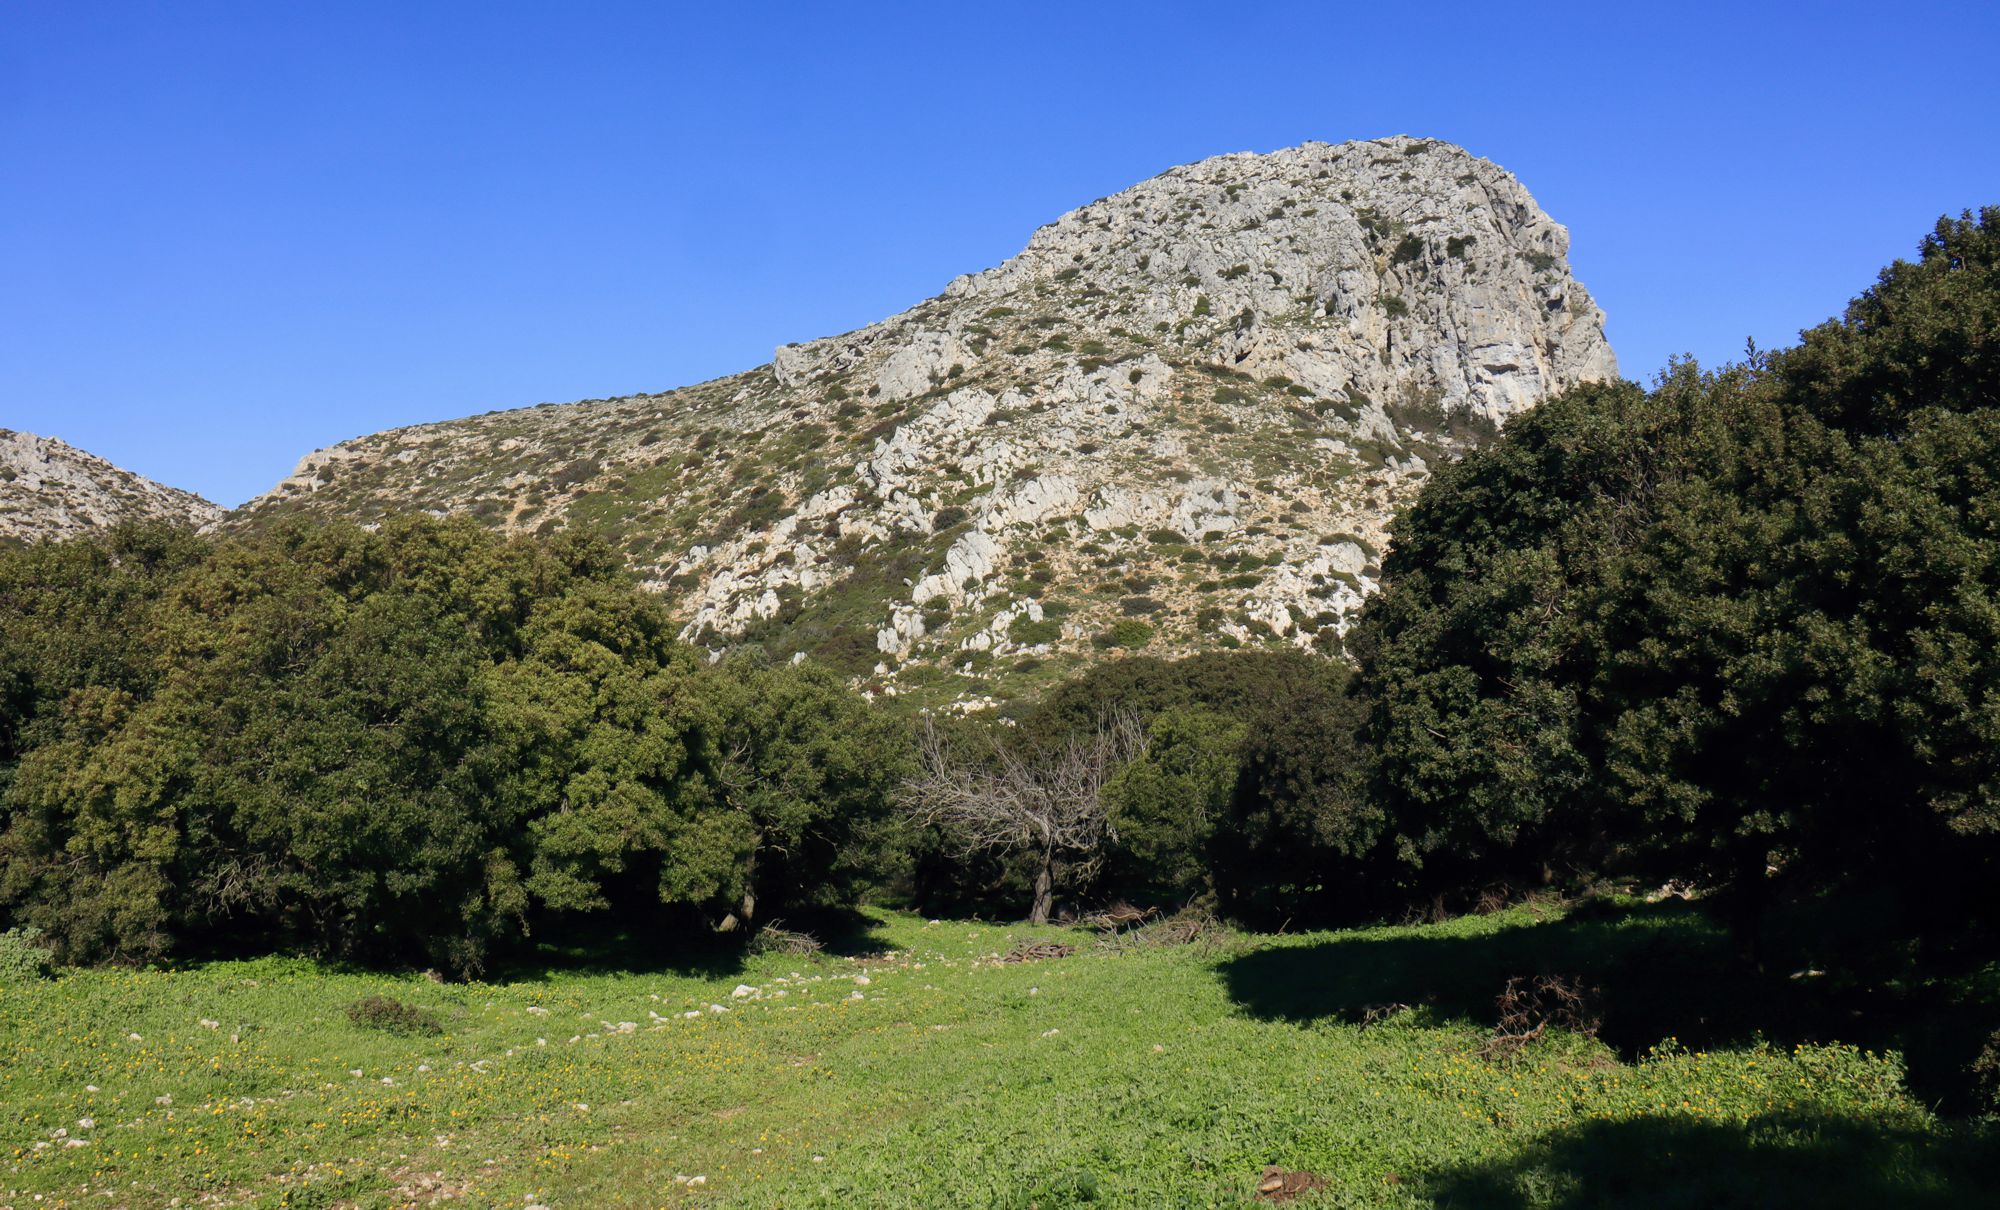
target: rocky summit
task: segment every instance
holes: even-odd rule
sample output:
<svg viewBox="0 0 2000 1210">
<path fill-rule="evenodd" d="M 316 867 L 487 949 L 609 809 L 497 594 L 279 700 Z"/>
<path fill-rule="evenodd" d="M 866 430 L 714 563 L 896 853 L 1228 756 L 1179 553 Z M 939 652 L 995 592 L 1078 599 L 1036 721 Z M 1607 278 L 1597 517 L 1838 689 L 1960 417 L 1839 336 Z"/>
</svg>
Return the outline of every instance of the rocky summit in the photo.
<svg viewBox="0 0 2000 1210">
<path fill-rule="evenodd" d="M 60 440 L 0 428 L 0 540 L 19 542 L 66 538 L 111 525 L 129 522 L 161 522 L 202 526 L 220 520 L 223 510 L 201 497 L 163 485 L 120 468 Z"/>
<path fill-rule="evenodd" d="M 781 347 L 765 367 L 659 394 L 511 410 L 362 437 L 306 456 L 292 476 L 239 511 L 232 524 L 258 527 L 298 513 L 374 522 L 411 511 L 464 512 L 511 531 L 566 527 L 604 534 L 680 612 L 688 639 L 716 653 L 756 644 L 771 658 L 826 661 L 871 691 L 977 707 L 1026 693 L 1084 660 L 1135 649 L 1165 656 L 1219 646 L 1289 644 L 1333 650 L 1375 582 L 1390 520 L 1439 460 L 1453 458 L 1550 393 L 1617 373 L 1599 309 L 1567 267 L 1567 234 L 1509 173 L 1446 142 L 1403 137 L 1212 157 L 1064 214 L 1001 266 L 954 280 L 936 297 L 860 331 Z"/>
</svg>

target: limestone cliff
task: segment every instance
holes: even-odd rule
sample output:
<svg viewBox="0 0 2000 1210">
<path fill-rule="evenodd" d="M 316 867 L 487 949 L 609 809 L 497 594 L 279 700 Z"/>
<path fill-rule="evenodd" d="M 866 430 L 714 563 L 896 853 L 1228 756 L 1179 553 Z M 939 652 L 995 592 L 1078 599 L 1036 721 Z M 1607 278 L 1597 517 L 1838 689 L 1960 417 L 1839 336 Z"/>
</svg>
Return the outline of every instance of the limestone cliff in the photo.
<svg viewBox="0 0 2000 1210">
<path fill-rule="evenodd" d="M 0 428 L 0 539 L 23 541 L 67 538 L 123 522 L 153 521 L 200 526 L 219 520 L 223 510 L 198 496 L 159 484 L 56 439 Z"/>
<path fill-rule="evenodd" d="M 372 521 L 411 510 L 466 511 L 512 531 L 565 525 L 606 534 L 684 616 L 687 637 L 716 651 L 755 642 L 774 657 L 828 660 L 878 692 L 912 692 L 974 705 L 1026 691 L 1080 659 L 1126 648 L 1165 653 L 1264 642 L 1331 647 L 1374 584 L 1388 521 L 1439 458 L 1450 458 L 1550 392 L 1617 374 L 1598 308 L 1567 268 L 1567 237 L 1510 174 L 1447 143 L 1401 138 L 1222 156 L 1182 167 L 1061 216 L 1003 265 L 952 281 L 940 295 L 867 329 L 779 348 L 769 366 L 661 394 L 508 411 L 359 438 L 306 457 L 292 477 L 244 508 L 234 523 L 253 526 L 299 512 Z"/>
</svg>

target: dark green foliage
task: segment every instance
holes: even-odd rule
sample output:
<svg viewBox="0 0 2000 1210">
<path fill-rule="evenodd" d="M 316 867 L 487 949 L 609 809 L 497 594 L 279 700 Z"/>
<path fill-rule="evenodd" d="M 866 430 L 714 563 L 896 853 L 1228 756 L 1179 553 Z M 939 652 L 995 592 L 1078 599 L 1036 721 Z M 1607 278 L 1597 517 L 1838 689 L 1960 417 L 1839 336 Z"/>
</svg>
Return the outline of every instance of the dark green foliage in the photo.
<svg viewBox="0 0 2000 1210">
<path fill-rule="evenodd" d="M 700 904 L 731 903 L 738 925 L 751 926 L 774 911 L 851 905 L 882 858 L 888 839 L 888 806 L 910 763 L 906 733 L 901 725 L 874 710 L 830 673 L 812 666 L 747 669 L 726 665 L 703 676 L 697 690 L 706 714 L 705 795 L 694 805 L 665 858 L 660 881 L 662 899 Z"/>
<path fill-rule="evenodd" d="M 1985 207 L 1977 217 L 1943 218 L 1922 242 L 1918 262 L 1899 261 L 1883 270 L 1876 285 L 1853 301 L 1842 320 L 1832 320 L 1804 334 L 1803 344 L 1775 359 L 1792 399 L 1828 423 L 1855 434 L 1894 436 L 1919 421 L 1922 411 L 1989 415 L 2000 401 L 2000 294 L 2000 207 Z"/>
<path fill-rule="evenodd" d="M 1114 835 L 1097 890 L 1101 896 L 1162 906 L 1222 902 L 1234 911 L 1261 917 L 1280 908 L 1316 907 L 1301 889 L 1316 882 L 1313 872 L 1331 852 L 1362 849 L 1370 824 L 1358 815 L 1354 720 L 1359 710 L 1346 697 L 1343 665 L 1289 650 L 1241 653 L 1211 652 L 1175 661 L 1136 656 L 1096 666 L 1058 688 L 1020 720 L 1019 733 L 1027 743 L 1052 745 L 1120 713 L 1129 713 L 1148 729 L 1147 752 L 1113 779 L 1105 791 Z"/>
<path fill-rule="evenodd" d="M 433 1013 L 389 996 L 371 995 L 353 1002 L 344 1010 L 349 1022 L 360 1028 L 375 1030 L 406 1036 L 434 1036 L 443 1033 L 442 1021 Z"/>
<path fill-rule="evenodd" d="M 1093 726 L 1098 719 L 1123 711 L 1135 712 L 1145 723 L 1161 712 L 1176 707 L 1198 707 L 1232 717 L 1245 718 L 1272 702 L 1291 698 L 1320 678 L 1340 676 L 1337 668 L 1324 660 L 1291 651 L 1247 654 L 1205 653 L 1173 661 L 1143 656 L 1129 657 L 1096 665 L 1054 689 L 1019 721 L 1024 732 L 1051 738 Z"/>
<path fill-rule="evenodd" d="M 1118 896 L 1150 904 L 1181 904 L 1210 895 L 1210 848 L 1237 778 L 1238 754 L 1246 733 L 1243 721 L 1199 706 L 1177 706 L 1158 713 L 1149 726 L 1146 756 L 1125 766 L 1106 787 L 1114 845 L 1105 882 Z"/>
<path fill-rule="evenodd" d="M 1347 686 L 1344 666 L 1320 661 L 1329 671 L 1299 681 L 1286 696 L 1266 704 L 1240 750 L 1241 771 L 1229 800 L 1227 823 L 1212 846 L 1214 875 L 1232 914 L 1263 924 L 1380 910 L 1385 901 L 1367 863 L 1383 829 L 1383 811 L 1367 794 L 1364 779 L 1367 763 L 1358 738 L 1365 708 Z"/>
<path fill-rule="evenodd" d="M 1975 1093 L 1980 1102 L 1980 1107 L 1992 1113 L 2000 1113 L 2000 1030 L 1995 1030 L 1986 1040 L 1970 1067 Z"/>
<path fill-rule="evenodd" d="M 72 692 L 88 687 L 129 691 L 151 683 L 147 637 L 124 623 L 158 596 L 169 582 L 202 556 L 203 545 L 186 531 L 154 526 L 120 528 L 93 542 L 47 543 L 0 552 L 0 793 L 5 790 L 25 749 L 50 733 L 58 709 Z"/>
<path fill-rule="evenodd" d="M 697 667 L 659 601 L 633 584 L 608 548 L 590 540 L 502 541 L 470 521 L 409 520 L 368 532 L 349 526 L 282 526 L 253 539 L 205 542 L 132 532 L 0 555 L 0 669 L 6 669 L 7 778 L 0 846 L 0 901 L 9 919 L 44 929 L 65 960 L 150 960 L 191 944 L 286 948 L 366 959 L 414 954 L 468 972 L 542 913 L 667 908 L 719 917 L 766 884 L 769 898 L 814 900 L 843 876 L 838 851 L 882 816 L 898 755 L 861 701 L 806 671 Z"/>
<path fill-rule="evenodd" d="M 0 931 L 0 986 L 48 977 L 53 967 L 53 953 L 45 946 L 42 930 L 29 926 Z"/>
<path fill-rule="evenodd" d="M 1009 625 L 1008 636 L 1013 642 L 1029 646 L 1058 642 L 1062 636 L 1061 623 L 1055 619 L 1046 617 L 1041 621 L 1034 621 L 1024 612 L 1015 617 Z"/>
<path fill-rule="evenodd" d="M 1150 625 L 1133 618 L 1124 618 L 1116 622 L 1107 630 L 1094 637 L 1092 641 L 1096 645 L 1102 647 L 1129 648 L 1143 647 L 1151 641 L 1155 631 Z"/>
<path fill-rule="evenodd" d="M 1747 927 L 1774 889 L 1884 888 L 1949 920 L 1977 919 L 2000 860 L 2000 378 L 1999 209 L 1939 225 L 1916 264 L 1896 264 L 1838 320 L 1807 333 L 1800 348 L 1707 375 L 1678 365 L 1649 393 L 1629 384 L 1585 387 L 1523 416 L 1490 448 L 1439 474 L 1399 527 L 1384 586 L 1354 643 L 1373 710 L 1367 730 L 1395 857 L 1438 886 L 1566 868 L 1625 870 L 1732 883 Z"/>
</svg>

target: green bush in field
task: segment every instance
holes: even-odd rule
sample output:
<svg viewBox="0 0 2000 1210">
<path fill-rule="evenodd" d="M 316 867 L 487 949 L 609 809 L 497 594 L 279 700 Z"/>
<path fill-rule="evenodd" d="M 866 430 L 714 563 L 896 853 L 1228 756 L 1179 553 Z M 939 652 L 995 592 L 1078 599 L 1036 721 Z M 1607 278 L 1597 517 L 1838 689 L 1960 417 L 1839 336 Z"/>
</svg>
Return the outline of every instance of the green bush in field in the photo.
<svg viewBox="0 0 2000 1210">
<path fill-rule="evenodd" d="M 43 936 L 41 929 L 30 926 L 23 926 L 0 931 L 0 984 L 16 983 L 48 977 L 52 970 L 53 954 L 42 942 Z"/>
<path fill-rule="evenodd" d="M 1328 905 L 1302 889 L 1322 882 L 1317 872 L 1373 835 L 1358 822 L 1355 772 L 1361 767 L 1354 739 L 1357 704 L 1346 694 L 1344 666 L 1295 651 L 1207 653 L 1175 661 L 1134 655 L 1096 666 L 1056 689 L 1020 719 L 1019 733 L 1030 744 L 1052 745 L 1118 714 L 1132 714 L 1148 731 L 1145 753 L 1113 777 L 1104 792 L 1113 838 L 1102 853 L 1096 897 L 1160 906 L 1198 901 L 1216 904 L 1249 919 L 1304 919 Z"/>
<path fill-rule="evenodd" d="M 372 995 L 355 1001 L 346 1008 L 345 1015 L 357 1027 L 408 1036 L 434 1036 L 443 1033 L 442 1021 L 433 1013 L 388 996 Z"/>
</svg>

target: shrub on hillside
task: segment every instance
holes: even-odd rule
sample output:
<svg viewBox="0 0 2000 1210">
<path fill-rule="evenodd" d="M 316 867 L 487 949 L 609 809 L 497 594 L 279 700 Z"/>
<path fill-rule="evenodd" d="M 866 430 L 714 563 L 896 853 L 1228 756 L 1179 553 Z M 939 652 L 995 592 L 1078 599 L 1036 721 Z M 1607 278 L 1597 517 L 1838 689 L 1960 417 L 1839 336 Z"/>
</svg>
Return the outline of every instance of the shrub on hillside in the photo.
<svg viewBox="0 0 2000 1210">
<path fill-rule="evenodd" d="M 1009 624 L 1008 636 L 1011 641 L 1024 646 L 1031 646 L 1054 643 L 1062 638 L 1061 623 L 1052 618 L 1036 621 L 1023 612 Z"/>
<path fill-rule="evenodd" d="M 1096 646 L 1108 648 L 1139 648 L 1150 642 L 1154 634 L 1153 627 L 1134 618 L 1125 618 L 1117 621 L 1107 630 L 1094 637 L 1092 641 Z"/>
</svg>

